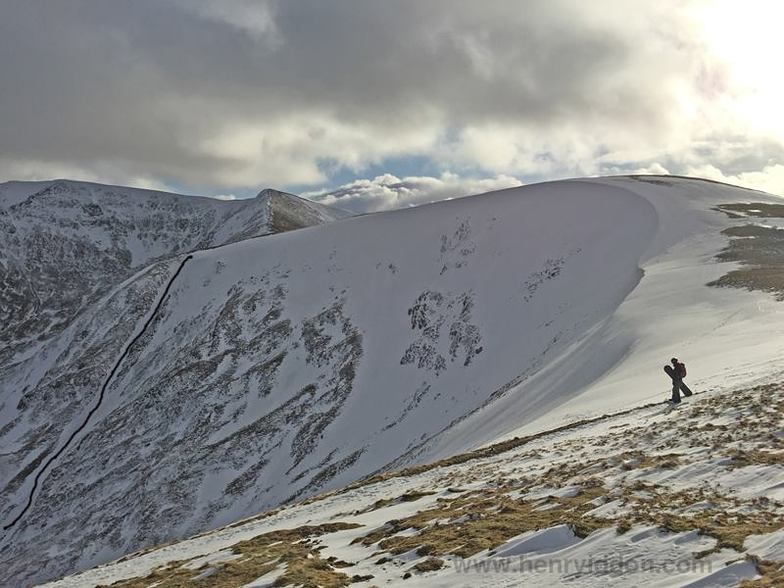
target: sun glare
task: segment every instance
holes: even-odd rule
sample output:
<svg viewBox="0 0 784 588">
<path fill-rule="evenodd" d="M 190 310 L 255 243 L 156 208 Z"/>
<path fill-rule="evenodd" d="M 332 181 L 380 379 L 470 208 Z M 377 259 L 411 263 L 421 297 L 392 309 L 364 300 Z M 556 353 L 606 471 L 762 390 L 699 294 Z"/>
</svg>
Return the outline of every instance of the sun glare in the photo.
<svg viewBox="0 0 784 588">
<path fill-rule="evenodd" d="M 779 139 L 784 138 L 784 118 L 780 115 L 784 99 L 784 77 L 781 73 L 781 60 L 784 53 L 784 37 L 781 32 L 784 21 L 784 3 L 776 0 L 711 0 L 700 4 L 697 15 L 709 53 L 727 67 L 727 95 L 734 113 L 753 131 L 773 136 Z"/>
</svg>

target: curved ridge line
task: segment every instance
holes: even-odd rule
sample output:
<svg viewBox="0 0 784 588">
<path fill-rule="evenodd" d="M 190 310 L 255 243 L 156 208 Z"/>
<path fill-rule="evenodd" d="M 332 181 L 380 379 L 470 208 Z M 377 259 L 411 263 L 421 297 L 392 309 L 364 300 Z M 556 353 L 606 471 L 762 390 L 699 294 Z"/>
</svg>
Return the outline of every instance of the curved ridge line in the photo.
<svg viewBox="0 0 784 588">
<path fill-rule="evenodd" d="M 36 474 L 26 505 L 11 522 L 2 527 L 5 532 L 16 525 L 32 505 L 41 477 L 55 460 L 65 452 L 78 434 L 82 432 L 88 424 L 90 420 L 100 407 L 107 389 L 122 363 L 138 340 L 142 337 L 156 316 L 165 301 L 172 286 L 187 262 L 192 259 L 193 255 L 189 254 L 183 260 L 166 285 L 156 305 L 141 329 L 128 344 L 114 365 L 101 388 L 99 394 L 98 401 L 86 416 L 82 424 L 74 430 L 66 441 L 44 464 Z"/>
</svg>

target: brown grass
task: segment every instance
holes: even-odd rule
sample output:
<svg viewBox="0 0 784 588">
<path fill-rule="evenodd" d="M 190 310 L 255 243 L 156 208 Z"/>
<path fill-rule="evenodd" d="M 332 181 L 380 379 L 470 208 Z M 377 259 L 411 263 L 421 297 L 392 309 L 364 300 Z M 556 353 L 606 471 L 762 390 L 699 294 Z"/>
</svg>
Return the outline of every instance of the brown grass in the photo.
<svg viewBox="0 0 784 588">
<path fill-rule="evenodd" d="M 707 285 L 711 286 L 740 288 L 774 293 L 778 299 L 784 299 L 784 230 L 756 225 L 746 225 L 727 228 L 721 233 L 733 238 L 729 244 L 718 254 L 717 260 L 737 262 L 747 267 L 731 271 Z"/>
<path fill-rule="evenodd" d="M 619 457 L 625 461 L 621 466 L 623 470 L 655 468 L 670 469 L 677 468 L 681 463 L 681 455 L 672 453 L 661 455 L 650 455 L 641 451 L 632 451 L 623 453 Z"/>
<path fill-rule="evenodd" d="M 396 504 L 411 502 L 416 501 L 424 497 L 435 494 L 435 492 L 425 491 L 410 491 L 396 498 L 384 499 L 379 500 L 370 506 L 362 510 L 355 511 L 355 514 L 362 514 L 370 512 Z"/>
<path fill-rule="evenodd" d="M 744 551 L 743 544 L 748 536 L 769 533 L 784 527 L 784 516 L 759 506 L 755 512 L 733 512 L 740 504 L 736 499 L 724 497 L 704 489 L 693 489 L 677 492 L 668 492 L 657 486 L 640 483 L 628 489 L 636 492 L 645 491 L 649 497 L 635 499 L 632 513 L 624 517 L 620 522 L 626 530 L 634 523 L 654 524 L 666 530 L 676 533 L 698 530 L 702 534 L 715 538 L 718 543 L 714 550 L 729 548 L 740 552 Z M 705 502 L 715 504 L 716 508 L 685 514 L 675 512 L 698 502 Z"/>
<path fill-rule="evenodd" d="M 784 466 L 784 451 L 774 452 L 756 450 L 750 451 L 742 451 L 738 450 L 731 453 L 732 462 L 730 467 L 734 469 L 755 465 L 763 465 L 770 466 L 777 465 Z"/>
<path fill-rule="evenodd" d="M 417 571 L 421 573 L 440 570 L 444 567 L 444 561 L 441 559 L 433 557 L 430 557 L 425 560 L 416 564 L 410 569 Z"/>
<path fill-rule="evenodd" d="M 729 203 L 716 206 L 716 210 L 723 212 L 732 218 L 738 218 L 744 215 L 747 216 L 762 218 L 784 218 L 784 205 L 761 203 Z"/>
<path fill-rule="evenodd" d="M 526 501 L 509 498 L 502 490 L 484 490 L 454 499 L 441 499 L 436 507 L 421 511 L 407 518 L 389 521 L 386 525 L 356 540 L 367 546 L 377 543 L 379 549 L 397 555 L 413 550 L 419 555 L 441 556 L 450 554 L 465 558 L 487 549 L 493 549 L 515 536 L 527 531 L 544 529 L 566 523 L 580 536 L 586 536 L 598 528 L 612 526 L 613 522 L 584 516 L 587 511 L 596 507 L 590 502 L 606 491 L 600 484 L 586 486 L 576 497 L 548 499 L 554 507 L 540 510 L 543 501 Z M 419 532 L 411 536 L 398 536 L 399 532 L 413 528 Z M 448 523 L 441 523 L 438 519 L 447 519 Z"/>
<path fill-rule="evenodd" d="M 215 571 L 205 579 L 212 588 L 236 588 L 270 572 L 281 566 L 285 566 L 285 572 L 274 581 L 276 586 L 298 585 L 307 588 L 342 588 L 350 584 L 350 578 L 345 574 L 334 569 L 330 563 L 320 558 L 318 549 L 314 549 L 311 540 L 322 535 L 359 527 L 355 524 L 334 523 L 316 526 L 305 526 L 294 529 L 269 532 L 231 546 L 232 552 L 240 557 L 234 560 L 212 564 L 205 564 L 195 571 L 182 567 L 188 560 L 170 562 L 165 566 L 153 570 L 149 575 L 125 580 L 112 584 L 113 588 L 146 588 L 153 583 L 158 588 L 189 588 L 194 586 L 194 579 L 210 567 Z"/>
<path fill-rule="evenodd" d="M 784 563 L 762 560 L 754 556 L 749 556 L 749 559 L 754 562 L 761 576 L 762 577 L 755 580 L 744 580 L 741 584 L 741 588 L 781 588 L 784 584 Z"/>
</svg>

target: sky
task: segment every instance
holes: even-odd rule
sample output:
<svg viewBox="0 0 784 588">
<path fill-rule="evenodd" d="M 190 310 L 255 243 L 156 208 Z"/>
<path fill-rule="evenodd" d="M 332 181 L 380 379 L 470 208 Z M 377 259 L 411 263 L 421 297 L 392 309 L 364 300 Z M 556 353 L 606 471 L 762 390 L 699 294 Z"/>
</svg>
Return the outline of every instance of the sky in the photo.
<svg viewBox="0 0 784 588">
<path fill-rule="evenodd" d="M 253 196 L 264 187 L 278 188 L 359 212 L 383 210 L 550 179 L 625 173 L 667 173 L 707 177 L 784 195 L 784 82 L 779 62 L 784 52 L 784 3 L 774 0 L 482 0 L 0 0 L 0 180 L 67 178 L 162 189 L 229 199 Z"/>
</svg>

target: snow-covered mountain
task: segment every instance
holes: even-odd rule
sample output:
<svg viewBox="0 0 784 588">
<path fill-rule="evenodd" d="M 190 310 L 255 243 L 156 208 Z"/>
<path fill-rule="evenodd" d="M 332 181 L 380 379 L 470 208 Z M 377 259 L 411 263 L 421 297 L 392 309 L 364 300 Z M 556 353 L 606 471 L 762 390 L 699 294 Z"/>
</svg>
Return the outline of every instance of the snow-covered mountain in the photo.
<svg viewBox="0 0 784 588">
<path fill-rule="evenodd" d="M 272 190 L 265 190 L 254 199 L 225 202 L 213 199 L 73 181 L 57 180 L 46 182 L 9 182 L 0 184 L 0 319 L 4 326 L 0 338 L 0 365 L 12 359 L 15 353 L 67 327 L 74 316 L 122 281 L 155 261 L 196 249 L 204 249 L 253 237 L 317 224 L 344 217 L 345 213 Z"/>
<path fill-rule="evenodd" d="M 131 255 L 127 271 L 82 302 L 77 316 L 36 343 L 29 340 L 0 370 L 0 421 L 3 535 L 0 562 L 13 582 L 24 584 L 73 572 L 143 547 L 211 529 L 284 503 L 345 485 L 367 475 L 452 455 L 498 440 L 665 397 L 662 364 L 675 353 L 684 356 L 700 390 L 771 372 L 783 346 L 770 339 L 784 327 L 780 304 L 768 293 L 709 287 L 707 283 L 781 292 L 770 258 L 748 251 L 749 224 L 756 244 L 776 250 L 779 200 L 769 195 L 699 180 L 648 177 L 552 182 L 405 210 L 365 216 L 253 240 L 247 223 L 217 222 L 224 230 L 206 228 L 184 246 L 123 245 Z M 10 195 L 7 210 L 29 200 Z M 42 220 L 25 220 L 35 232 Z"/>
</svg>

